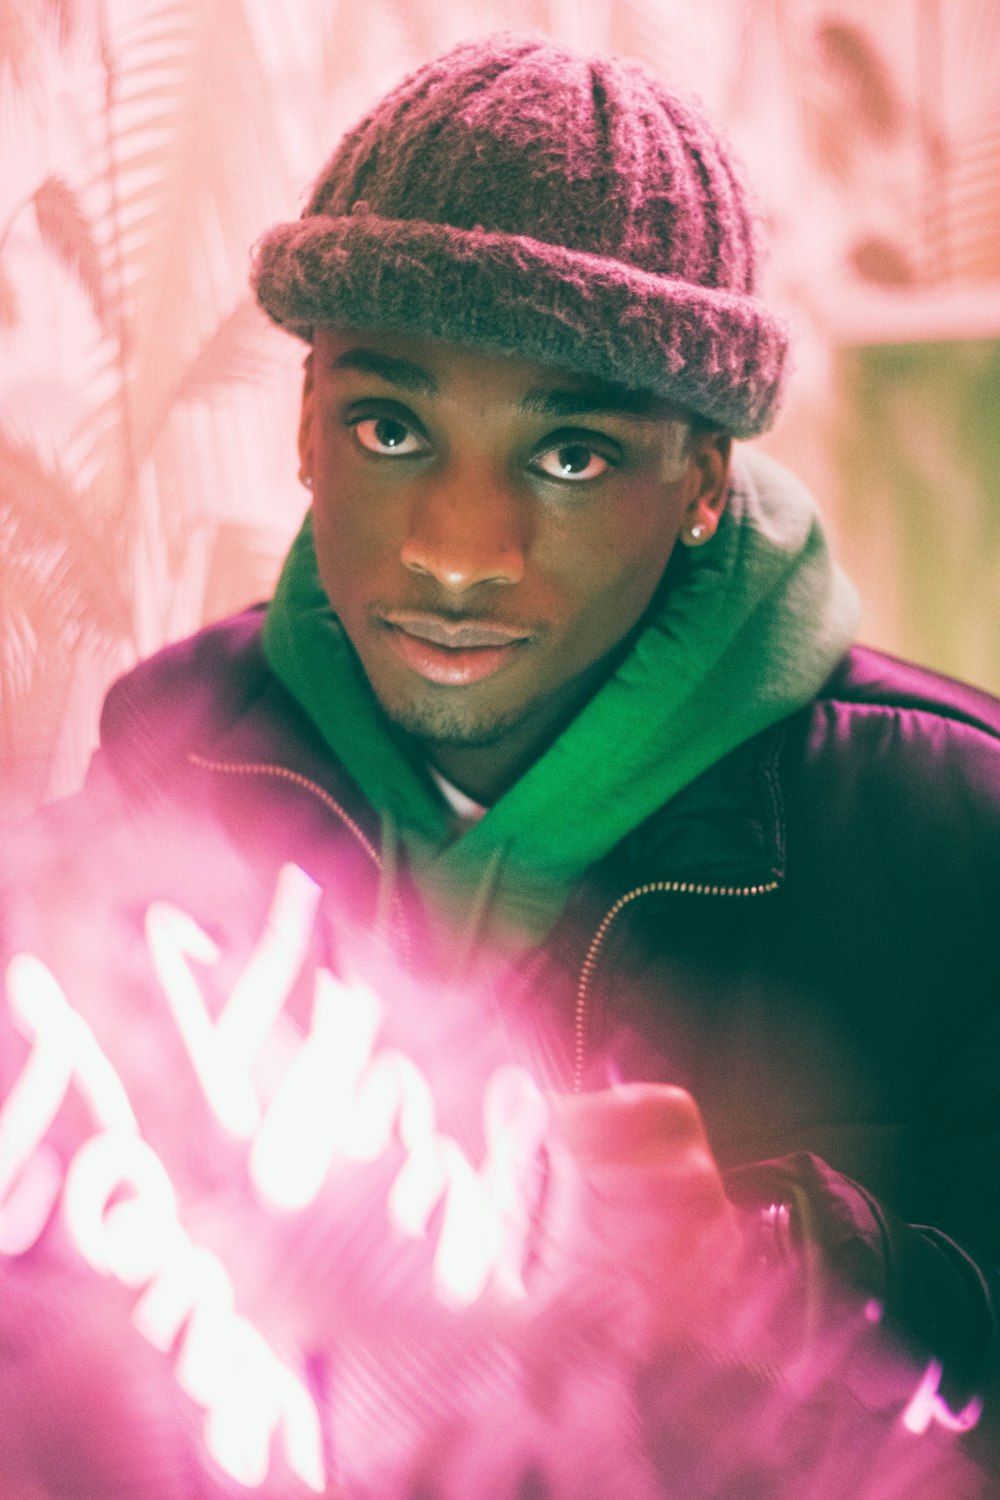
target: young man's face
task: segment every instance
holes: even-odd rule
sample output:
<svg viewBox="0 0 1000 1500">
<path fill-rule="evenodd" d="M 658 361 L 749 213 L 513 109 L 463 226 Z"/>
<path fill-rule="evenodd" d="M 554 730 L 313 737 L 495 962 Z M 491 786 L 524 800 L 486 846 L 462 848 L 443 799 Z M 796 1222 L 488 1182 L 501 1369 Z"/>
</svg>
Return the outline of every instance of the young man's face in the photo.
<svg viewBox="0 0 1000 1500">
<path fill-rule="evenodd" d="M 724 502 L 727 442 L 719 437 L 691 437 L 686 421 L 663 404 L 539 362 L 479 352 L 423 337 L 325 328 L 317 330 L 305 387 L 300 442 L 302 470 L 313 481 L 316 546 L 322 583 L 385 712 L 448 777 L 488 801 L 531 762 L 593 691 L 621 645 L 647 609 L 682 527 L 699 520 L 712 529 Z"/>
</svg>

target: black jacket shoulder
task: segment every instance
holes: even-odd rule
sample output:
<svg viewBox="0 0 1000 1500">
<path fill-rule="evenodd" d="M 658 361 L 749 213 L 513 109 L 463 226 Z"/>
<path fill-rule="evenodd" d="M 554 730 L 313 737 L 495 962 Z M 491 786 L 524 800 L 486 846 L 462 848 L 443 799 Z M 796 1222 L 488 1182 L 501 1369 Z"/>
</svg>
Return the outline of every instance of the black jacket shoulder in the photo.
<svg viewBox="0 0 1000 1500">
<path fill-rule="evenodd" d="M 952 678 L 868 647 L 856 646 L 849 651 L 817 696 L 819 701 L 925 712 L 982 730 L 1000 738 L 1000 701 L 988 693 Z"/>
</svg>

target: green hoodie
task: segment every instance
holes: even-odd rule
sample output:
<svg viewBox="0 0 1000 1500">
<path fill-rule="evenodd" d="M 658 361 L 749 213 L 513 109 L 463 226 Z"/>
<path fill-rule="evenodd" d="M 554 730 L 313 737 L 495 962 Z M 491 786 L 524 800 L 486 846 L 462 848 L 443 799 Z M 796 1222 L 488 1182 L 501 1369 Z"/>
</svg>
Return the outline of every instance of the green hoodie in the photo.
<svg viewBox="0 0 1000 1500">
<path fill-rule="evenodd" d="M 734 747 L 801 706 L 815 694 L 852 640 L 858 613 L 854 588 L 831 559 L 814 502 L 799 482 L 772 460 L 746 449 L 735 462 L 729 502 L 715 538 L 700 549 L 685 549 L 676 577 L 628 654 L 555 742 L 475 825 L 455 836 L 452 814 L 424 769 L 411 762 L 390 733 L 356 655 L 329 604 L 318 577 L 310 516 L 290 549 L 267 617 L 263 643 L 269 665 L 317 726 L 324 739 L 402 842 L 414 877 L 431 915 L 458 927 L 463 949 L 473 936 L 512 955 L 545 939 L 582 874 L 663 803 Z"/>
</svg>

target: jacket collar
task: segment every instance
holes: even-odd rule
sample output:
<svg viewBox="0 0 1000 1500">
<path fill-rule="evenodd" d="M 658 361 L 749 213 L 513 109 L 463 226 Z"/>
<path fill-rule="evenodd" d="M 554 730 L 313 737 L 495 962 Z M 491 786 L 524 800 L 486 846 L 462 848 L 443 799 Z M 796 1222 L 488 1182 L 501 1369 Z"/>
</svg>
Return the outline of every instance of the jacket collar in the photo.
<svg viewBox="0 0 1000 1500">
<path fill-rule="evenodd" d="M 782 882 L 785 872 L 784 808 L 778 772 L 778 760 L 788 724 L 784 720 L 733 750 L 681 791 L 670 802 L 626 836 L 603 864 L 612 886 L 656 881 L 746 887 Z"/>
<path fill-rule="evenodd" d="M 786 728 L 782 722 L 729 753 L 626 836 L 601 865 L 602 873 L 613 886 L 640 881 L 683 881 L 723 885 L 758 885 L 783 880 L 785 868 L 783 807 L 778 774 L 778 759 Z M 311 722 L 274 678 L 266 689 L 239 720 L 198 752 L 204 759 L 231 764 L 271 763 L 319 788 L 339 802 L 377 843 L 380 818 L 339 762 L 335 761 Z"/>
</svg>

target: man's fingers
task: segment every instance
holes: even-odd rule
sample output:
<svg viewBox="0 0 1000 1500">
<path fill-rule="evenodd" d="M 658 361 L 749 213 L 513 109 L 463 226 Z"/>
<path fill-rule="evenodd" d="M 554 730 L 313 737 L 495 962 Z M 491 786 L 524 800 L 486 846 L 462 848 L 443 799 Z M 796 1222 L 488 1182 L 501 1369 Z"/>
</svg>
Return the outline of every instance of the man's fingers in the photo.
<svg viewBox="0 0 1000 1500">
<path fill-rule="evenodd" d="M 658 1166 L 697 1151 L 711 1155 L 700 1114 L 692 1097 L 682 1088 L 661 1084 L 631 1083 L 596 1092 L 574 1096 L 551 1096 L 553 1120 L 560 1138 L 582 1167 L 613 1166 L 619 1164 Z"/>
<path fill-rule="evenodd" d="M 629 1280 L 643 1303 L 646 1333 L 654 1343 L 664 1344 L 711 1326 L 721 1311 L 733 1283 L 742 1250 L 742 1238 L 735 1210 L 729 1202 L 695 1100 L 682 1088 L 638 1082 L 578 1096 L 551 1099 L 555 1138 L 570 1164 L 565 1242 L 581 1266 Z"/>
</svg>

